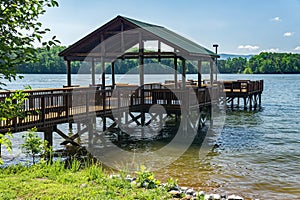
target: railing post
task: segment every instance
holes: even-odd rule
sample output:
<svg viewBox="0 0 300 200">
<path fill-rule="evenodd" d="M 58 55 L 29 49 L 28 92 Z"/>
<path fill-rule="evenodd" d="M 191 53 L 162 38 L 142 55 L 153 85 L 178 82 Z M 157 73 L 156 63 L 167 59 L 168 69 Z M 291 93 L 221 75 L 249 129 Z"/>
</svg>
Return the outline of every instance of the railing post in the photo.
<svg viewBox="0 0 300 200">
<path fill-rule="evenodd" d="M 13 121 L 13 125 L 15 132 L 17 129 L 17 125 L 18 117 L 15 116 L 12 120 Z M 17 100 L 15 99 L 13 99 L 12 103 L 15 104 L 17 104 Z M 10 96 L 10 95 L 9 94 L 9 96 Z"/>
<path fill-rule="evenodd" d="M 145 90 L 144 89 L 144 84 L 143 87 L 142 85 L 140 89 L 141 93 L 141 104 L 144 105 L 144 101 L 145 103 L 144 99 L 145 101 L 144 97 L 145 99 L 145 93 L 144 95 Z"/>
<path fill-rule="evenodd" d="M 247 83 L 247 87 L 246 87 L 247 89 L 246 93 L 249 94 L 251 89 L 251 85 L 250 84 L 252 83 L 248 82 Z"/>
<path fill-rule="evenodd" d="M 137 91 L 133 91 L 132 93 L 132 90 L 129 94 L 130 101 L 130 105 L 128 106 L 133 106 L 133 98 L 135 98 L 136 92 Z"/>
<path fill-rule="evenodd" d="M 63 94 L 64 94 L 65 98 L 64 98 L 66 103 L 65 106 L 65 110 L 67 121 L 69 121 L 70 111 L 69 113 L 70 107 L 70 94 L 68 90 L 65 90 Z"/>
<path fill-rule="evenodd" d="M 103 109 L 104 113 L 106 109 L 106 95 L 105 88 L 101 90 L 102 95 L 101 95 L 103 99 L 102 98 Z"/>
<path fill-rule="evenodd" d="M 44 111 L 46 111 L 45 104 L 45 96 L 42 96 L 41 99 L 41 103 L 42 117 L 43 126 L 45 126 L 45 116 L 46 112 Z"/>
<path fill-rule="evenodd" d="M 86 96 L 85 102 L 86 100 L 85 104 L 86 102 L 86 114 L 89 115 L 89 92 L 88 90 L 85 96 Z"/>
</svg>

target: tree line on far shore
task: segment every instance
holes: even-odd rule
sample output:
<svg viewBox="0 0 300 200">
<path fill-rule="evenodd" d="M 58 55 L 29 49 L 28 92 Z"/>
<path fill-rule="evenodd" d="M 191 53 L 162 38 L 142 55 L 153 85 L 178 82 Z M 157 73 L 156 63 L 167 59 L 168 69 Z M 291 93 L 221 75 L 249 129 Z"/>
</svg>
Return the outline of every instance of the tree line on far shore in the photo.
<svg viewBox="0 0 300 200">
<path fill-rule="evenodd" d="M 218 69 L 220 73 L 225 73 L 266 74 L 293 74 L 300 73 L 300 54 L 284 53 L 273 53 L 263 52 L 250 58 L 250 59 L 240 57 L 236 58 L 229 58 L 226 60 L 218 60 Z M 27 74 L 62 74 L 66 73 L 66 66 L 63 58 L 58 56 L 59 52 L 67 47 L 61 46 L 56 46 L 49 49 L 45 48 L 39 48 L 36 54 L 36 58 L 38 58 L 38 62 L 28 62 L 17 66 L 17 72 Z M 147 73 L 159 73 L 163 74 L 172 73 L 173 63 L 173 59 L 161 59 L 159 66 L 157 59 L 146 59 L 144 64 L 151 64 L 146 67 Z M 115 74 L 123 74 L 129 71 L 136 74 L 138 63 L 138 59 L 132 59 L 128 60 L 118 60 L 115 64 Z M 86 62 L 72 62 L 71 71 L 73 73 L 90 73 L 91 69 L 90 63 Z M 192 74 L 197 73 L 197 64 L 192 62 L 187 62 L 187 73 Z M 202 73 L 209 73 L 209 67 L 208 63 L 204 63 Z M 96 73 L 101 73 L 101 64 L 96 62 Z M 178 70 L 181 71 L 182 67 L 180 60 L 178 66 Z M 108 65 L 106 73 L 111 73 L 111 69 Z"/>
<path fill-rule="evenodd" d="M 296 74 L 300 73 L 300 54 L 284 53 L 276 53 L 262 52 L 261 54 L 255 55 L 248 60 L 245 58 L 229 58 L 226 60 L 218 60 L 218 68 L 220 73 L 229 73 L 260 74 Z"/>
</svg>

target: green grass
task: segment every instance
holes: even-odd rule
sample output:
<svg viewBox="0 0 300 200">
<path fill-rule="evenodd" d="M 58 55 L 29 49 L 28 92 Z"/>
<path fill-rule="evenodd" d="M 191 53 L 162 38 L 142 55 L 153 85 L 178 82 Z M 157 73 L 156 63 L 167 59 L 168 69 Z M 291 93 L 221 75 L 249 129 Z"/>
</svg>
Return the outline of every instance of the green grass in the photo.
<svg viewBox="0 0 300 200">
<path fill-rule="evenodd" d="M 0 199 L 170 199 L 172 198 L 165 188 L 158 185 L 152 189 L 147 189 L 140 187 L 141 183 L 132 184 L 124 178 L 126 173 L 120 173 L 120 177 L 111 178 L 108 173 L 103 170 L 101 165 L 97 164 L 86 164 L 80 167 L 78 165 L 78 161 L 73 161 L 67 169 L 64 163 L 56 160 L 53 164 L 41 163 L 31 166 L 24 166 L 18 165 L 0 169 Z"/>
</svg>

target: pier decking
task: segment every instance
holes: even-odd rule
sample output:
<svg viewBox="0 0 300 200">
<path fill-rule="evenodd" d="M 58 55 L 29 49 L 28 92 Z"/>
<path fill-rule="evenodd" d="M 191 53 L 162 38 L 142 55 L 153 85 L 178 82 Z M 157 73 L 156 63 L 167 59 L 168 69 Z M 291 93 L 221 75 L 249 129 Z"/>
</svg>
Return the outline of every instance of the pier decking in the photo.
<svg viewBox="0 0 300 200">
<path fill-rule="evenodd" d="M 24 111 L 27 117 L 8 120 L 0 122 L 0 132 L 4 133 L 8 131 L 15 132 L 25 131 L 30 128 L 34 127 L 41 128 L 51 127 L 63 123 L 72 123 L 76 120 L 81 120 L 89 118 L 89 116 L 95 116 L 100 117 L 107 116 L 112 117 L 113 110 L 119 112 L 127 109 L 130 112 L 149 112 L 150 107 L 154 105 L 162 105 L 168 114 L 180 114 L 182 106 L 187 106 L 188 109 L 206 107 L 211 106 L 212 100 L 219 104 L 218 94 L 222 88 L 226 94 L 227 102 L 233 108 L 234 99 L 242 98 L 244 101 L 244 109 L 260 108 L 261 102 L 261 96 L 263 89 L 263 81 L 237 80 L 239 81 L 226 81 L 220 82 L 217 86 L 212 88 L 206 87 L 198 88 L 197 85 L 188 87 L 185 89 L 171 89 L 161 84 L 147 84 L 142 87 L 132 86 L 119 86 L 114 89 L 110 89 L 102 90 L 96 87 L 79 87 L 27 90 L 23 91 L 29 95 L 24 103 Z M 0 100 L 10 96 L 12 91 L 0 92 Z M 197 97 L 196 100 L 193 96 Z"/>
<path fill-rule="evenodd" d="M 27 90 L 23 91 L 29 95 L 24 103 L 23 110 L 25 114 L 24 118 L 19 117 L 5 121 L 1 121 L 0 126 L 0 133 L 5 133 L 9 131 L 13 133 L 18 132 L 25 131 L 36 126 L 39 131 L 45 132 L 45 137 L 52 145 L 52 132 L 56 132 L 69 142 L 75 144 L 73 141 L 81 134 L 88 131 L 89 127 L 94 123 L 95 118 L 100 117 L 103 119 L 103 130 L 106 130 L 106 119 L 120 120 L 120 116 L 126 115 L 128 125 L 133 122 L 137 125 L 145 125 L 150 124 L 152 119 L 145 121 L 145 113 L 150 113 L 154 118 L 155 114 L 150 111 L 152 105 L 160 105 L 166 110 L 165 114 L 169 116 L 173 115 L 180 116 L 183 110 L 194 110 L 209 109 L 211 106 L 211 95 L 215 89 L 191 87 L 184 89 L 171 89 L 159 84 L 147 84 L 142 87 L 138 87 L 134 89 L 130 87 L 117 87 L 113 89 L 102 90 L 96 87 L 76 87 L 56 89 L 49 89 Z M 84 125 L 87 127 L 70 137 L 61 131 L 57 129 L 57 125 L 64 123 L 77 123 L 77 125 Z M 0 100 L 10 96 L 11 92 L 0 92 Z M 132 113 L 139 113 L 137 116 Z M 118 126 L 115 122 L 113 126 Z"/>
<path fill-rule="evenodd" d="M 244 104 L 243 105 L 244 110 L 248 110 L 257 109 L 261 107 L 261 97 L 263 90 L 263 80 L 254 81 L 248 80 L 239 80 L 235 81 L 223 81 L 224 88 L 225 94 L 226 92 L 227 103 L 229 103 L 232 110 L 236 107 L 239 108 L 240 106 L 240 99 L 243 99 Z M 235 107 L 235 103 L 236 101 L 236 105 Z"/>
<path fill-rule="evenodd" d="M 154 85 L 145 85 L 144 87 L 134 90 L 126 89 L 122 87 L 114 90 L 97 90 L 92 87 L 64 88 L 58 89 L 49 89 L 27 90 L 23 92 L 28 94 L 28 97 L 24 103 L 24 112 L 26 113 L 26 117 L 3 121 L 1 121 L 0 132 L 4 133 L 8 131 L 15 132 L 24 131 L 35 126 L 38 128 L 43 128 L 62 123 L 70 123 L 80 119 L 80 118 L 85 119 L 91 116 L 108 116 L 112 115 L 112 110 L 122 111 L 129 108 L 129 112 L 137 111 L 142 112 L 142 111 L 147 112 L 152 105 L 158 104 L 163 106 L 167 111 L 170 114 L 180 113 L 182 102 L 187 100 L 187 104 L 190 108 L 194 107 L 209 106 L 211 101 L 209 92 L 207 88 L 200 89 L 174 90 L 172 91 L 161 86 L 157 88 L 150 88 Z M 11 92 L 0 92 L 0 101 L 11 95 Z M 191 95 L 197 95 L 199 102 L 191 102 L 189 96 Z"/>
</svg>

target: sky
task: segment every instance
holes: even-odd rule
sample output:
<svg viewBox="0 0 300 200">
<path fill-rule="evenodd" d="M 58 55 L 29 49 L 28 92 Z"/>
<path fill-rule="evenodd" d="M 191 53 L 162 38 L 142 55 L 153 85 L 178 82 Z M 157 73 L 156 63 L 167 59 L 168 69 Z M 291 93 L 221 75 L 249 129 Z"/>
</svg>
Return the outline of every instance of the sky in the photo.
<svg viewBox="0 0 300 200">
<path fill-rule="evenodd" d="M 55 35 L 61 42 L 61 44 L 67 46 L 72 44 L 117 16 L 120 15 L 145 22 L 163 26 L 213 51 L 214 51 L 213 44 L 219 44 L 218 53 L 237 54 L 242 55 L 257 54 L 261 52 L 285 52 L 300 53 L 300 0 L 58 0 L 59 7 L 53 8 L 48 8 L 46 14 L 40 18 L 44 26 L 51 29 L 51 34 L 47 35 L 46 38 Z"/>
</svg>

